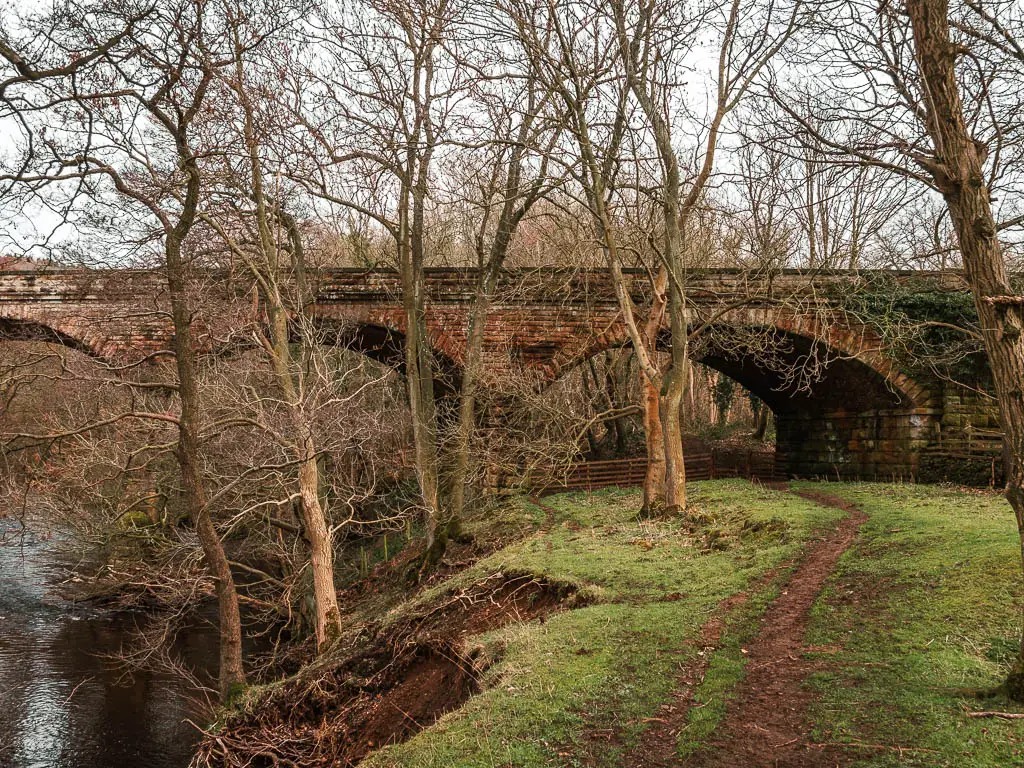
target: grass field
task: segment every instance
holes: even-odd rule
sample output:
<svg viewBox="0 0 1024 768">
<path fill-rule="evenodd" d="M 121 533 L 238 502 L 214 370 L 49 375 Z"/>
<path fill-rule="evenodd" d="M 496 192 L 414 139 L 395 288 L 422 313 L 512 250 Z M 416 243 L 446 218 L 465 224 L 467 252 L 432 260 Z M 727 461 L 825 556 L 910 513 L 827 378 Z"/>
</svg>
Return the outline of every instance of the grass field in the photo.
<svg viewBox="0 0 1024 768">
<path fill-rule="evenodd" d="M 279 745 L 295 764 L 326 766 L 368 755 L 361 765 L 377 768 L 647 767 L 646 756 L 657 754 L 660 766 L 747 765 L 729 756 L 774 754 L 779 745 L 846 766 L 1024 766 L 1024 720 L 969 716 L 980 711 L 1021 712 L 1023 708 L 993 694 L 1016 651 L 1022 596 L 1018 539 L 1009 506 L 993 493 L 908 485 L 792 483 L 787 490 L 725 480 L 690 484 L 691 505 L 686 518 L 638 520 L 639 490 L 557 495 L 536 503 L 516 497 L 466 523 L 477 542 L 453 553 L 447 577 L 413 593 L 401 587 L 402 557 L 374 568 L 345 610 L 349 623 L 337 655 L 312 665 L 295 677 L 252 692 L 241 709 L 227 716 L 221 736 L 239 744 Z M 415 722 L 431 722 L 438 712 L 448 713 L 416 734 Z M 411 731 L 408 741 L 377 748 Z"/>
<path fill-rule="evenodd" d="M 544 500 L 558 512 L 549 529 L 499 551 L 457 578 L 466 584 L 495 571 L 528 572 L 581 586 L 592 604 L 549 616 L 545 622 L 507 627 L 481 639 L 501 660 L 487 672 L 487 690 L 407 743 L 382 750 L 363 764 L 374 766 L 475 766 L 618 765 L 618 756 L 634 742 L 644 723 L 668 696 L 681 664 L 689 663 L 699 650 L 694 641 L 721 601 L 744 589 L 797 553 L 815 528 L 829 523 L 839 512 L 783 492 L 753 486 L 744 481 L 722 481 L 693 485 L 693 502 L 709 519 L 694 532 L 674 520 L 637 522 L 638 492 L 611 489 L 590 495 L 573 493 Z"/>
<path fill-rule="evenodd" d="M 680 668 L 697 660 L 700 630 L 727 597 L 747 590 L 748 602 L 725 618 L 727 629 L 713 655 L 678 746 L 681 756 L 695 752 L 713 735 L 744 673 L 743 644 L 757 640 L 758 620 L 786 575 L 786 568 L 817 529 L 829 525 L 842 513 L 783 491 L 756 487 L 742 480 L 693 484 L 693 499 L 705 522 L 693 529 L 673 520 L 637 522 L 638 492 L 617 490 L 552 497 L 544 502 L 558 513 L 544 528 L 486 558 L 455 579 L 468 584 L 492 572 L 528 572 L 581 587 L 589 605 L 549 616 L 546 622 L 512 625 L 475 639 L 498 661 L 486 672 L 485 691 L 406 743 L 380 750 L 363 764 L 374 766 L 614 766 L 634 746 L 672 689 Z M 807 681 L 816 695 L 810 713 L 814 739 L 842 746 L 852 765 L 992 766 L 1023 765 L 1024 721 L 967 718 L 966 709 L 1014 710 L 1006 700 L 977 698 L 971 691 L 996 686 L 1015 648 L 1020 594 L 1016 534 L 1008 506 L 999 496 L 926 487 L 870 484 L 795 484 L 794 488 L 819 488 L 858 503 L 869 515 L 856 544 L 842 559 L 812 613 L 807 640 L 822 668 Z M 523 500 L 515 513 L 540 525 L 544 514 Z"/>
<path fill-rule="evenodd" d="M 809 681 L 819 698 L 811 711 L 817 737 L 823 741 L 849 743 L 859 766 L 1024 766 L 1024 721 L 968 717 L 966 710 L 1023 711 L 1001 698 L 982 699 L 973 694 L 996 687 L 1017 649 L 1022 591 L 1016 531 L 1008 504 L 999 496 L 921 486 L 833 485 L 828 490 L 857 503 L 871 516 L 861 531 L 861 541 L 847 553 L 814 610 L 807 642 L 825 649 L 826 668 Z"/>
</svg>

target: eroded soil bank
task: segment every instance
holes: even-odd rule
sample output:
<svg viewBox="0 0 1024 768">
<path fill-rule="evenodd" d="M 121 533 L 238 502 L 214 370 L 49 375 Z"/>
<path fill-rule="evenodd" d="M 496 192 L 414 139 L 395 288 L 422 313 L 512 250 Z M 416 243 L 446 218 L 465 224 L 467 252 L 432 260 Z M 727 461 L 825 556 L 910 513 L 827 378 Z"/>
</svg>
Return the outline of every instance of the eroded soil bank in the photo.
<svg viewBox="0 0 1024 768">
<path fill-rule="evenodd" d="M 252 709 L 234 716 L 216 736 L 205 741 L 197 758 L 200 764 L 223 766 L 243 765 L 257 767 L 300 764 L 304 768 L 355 765 L 370 752 L 384 745 L 402 742 L 459 706 L 480 690 L 480 677 L 495 660 L 481 646 L 468 643 L 467 639 L 510 623 L 540 619 L 570 603 L 576 606 L 575 587 L 530 576 L 498 573 L 459 591 L 446 593 L 398 620 L 365 627 L 345 645 L 352 650 L 341 656 L 316 665 L 262 697 Z"/>
</svg>

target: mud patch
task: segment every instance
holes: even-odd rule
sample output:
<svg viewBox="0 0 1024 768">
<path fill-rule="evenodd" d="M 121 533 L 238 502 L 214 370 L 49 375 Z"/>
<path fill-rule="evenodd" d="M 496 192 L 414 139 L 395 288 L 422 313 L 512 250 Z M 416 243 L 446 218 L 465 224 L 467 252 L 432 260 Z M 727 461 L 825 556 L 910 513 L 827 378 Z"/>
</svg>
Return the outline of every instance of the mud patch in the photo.
<svg viewBox="0 0 1024 768">
<path fill-rule="evenodd" d="M 497 573 L 462 590 L 449 592 L 398 619 L 367 626 L 345 640 L 348 649 L 332 661 L 315 665 L 252 704 L 245 713 L 231 717 L 220 732 L 205 738 L 199 749 L 200 764 L 215 766 L 245 765 L 260 768 L 274 766 L 352 766 L 380 746 L 403 742 L 447 713 L 459 708 L 480 689 L 480 677 L 495 660 L 483 656 L 480 647 L 468 648 L 467 638 L 511 623 L 539 619 L 573 602 L 575 587 L 526 575 Z"/>
<path fill-rule="evenodd" d="M 440 716 L 461 706 L 478 690 L 476 681 L 480 671 L 473 667 L 472 660 L 464 657 L 451 646 L 418 646 L 386 666 L 385 670 L 364 695 L 357 694 L 348 710 L 335 720 L 335 726 L 343 724 L 339 758 L 353 764 L 379 746 L 403 741 L 437 720 Z"/>
<path fill-rule="evenodd" d="M 804 642 L 811 609 L 833 571 L 839 558 L 856 540 L 858 529 L 868 517 L 857 506 L 830 494 L 816 491 L 798 491 L 798 495 L 820 504 L 844 510 L 849 514 L 808 547 L 805 557 L 762 618 L 758 635 L 745 648 L 747 662 L 743 678 L 718 730 L 718 737 L 706 748 L 692 755 L 683 765 L 705 768 L 723 768 L 740 765 L 752 768 L 815 768 L 848 762 L 837 750 L 814 742 L 810 737 L 811 725 L 805 719 L 812 694 L 803 683 L 816 666 L 805 655 L 808 650 Z"/>
</svg>

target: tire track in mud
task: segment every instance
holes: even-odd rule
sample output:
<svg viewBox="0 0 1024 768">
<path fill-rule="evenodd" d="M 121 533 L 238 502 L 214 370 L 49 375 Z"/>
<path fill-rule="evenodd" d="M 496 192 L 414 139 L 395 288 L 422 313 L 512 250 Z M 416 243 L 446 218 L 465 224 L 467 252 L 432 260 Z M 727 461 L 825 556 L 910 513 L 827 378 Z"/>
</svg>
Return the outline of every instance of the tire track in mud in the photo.
<svg viewBox="0 0 1024 768">
<path fill-rule="evenodd" d="M 856 541 L 860 527 L 868 516 L 855 505 L 836 496 L 818 491 L 795 491 L 803 498 L 844 511 L 848 514 L 806 547 L 803 557 L 761 618 L 757 635 L 744 646 L 746 662 L 744 674 L 713 737 L 705 747 L 683 759 L 676 754 L 679 733 L 687 726 L 694 696 L 706 672 L 711 653 L 707 651 L 700 660 L 682 672 L 674 694 L 642 736 L 640 744 L 626 756 L 624 764 L 630 768 L 667 768 L 671 766 L 692 768 L 822 768 L 847 762 L 840 752 L 813 742 L 806 714 L 813 696 L 803 683 L 817 665 L 804 658 L 804 641 L 812 608 L 843 553 Z M 731 598 L 704 628 L 701 641 L 706 650 L 716 648 L 722 636 L 729 612 L 747 600 L 743 594 Z"/>
</svg>

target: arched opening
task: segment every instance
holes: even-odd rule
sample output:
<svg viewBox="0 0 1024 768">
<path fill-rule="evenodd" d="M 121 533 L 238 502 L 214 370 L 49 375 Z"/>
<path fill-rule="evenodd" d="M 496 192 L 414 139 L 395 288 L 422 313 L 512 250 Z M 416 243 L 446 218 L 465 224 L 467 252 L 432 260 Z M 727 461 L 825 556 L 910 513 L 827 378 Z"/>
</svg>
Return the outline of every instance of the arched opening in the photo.
<svg viewBox="0 0 1024 768">
<path fill-rule="evenodd" d="M 405 333 L 392 327 L 373 323 L 348 321 L 325 317 L 317 317 L 312 328 L 319 344 L 357 352 L 376 362 L 392 368 L 405 377 Z M 438 345 L 432 344 L 436 366 L 434 381 L 435 397 L 440 401 L 448 399 L 459 390 L 461 379 L 461 366 L 438 349 Z"/>
<path fill-rule="evenodd" d="M 821 328 L 813 319 L 765 316 L 746 316 L 746 324 L 724 317 L 720 325 L 703 329 L 692 342 L 691 361 L 726 377 L 771 411 L 775 427 L 776 467 L 789 476 L 874 479 L 910 478 L 917 477 L 921 447 L 926 444 L 935 426 L 928 393 L 877 351 L 877 346 L 860 328 L 833 326 Z M 558 366 L 558 378 L 603 353 L 604 349 L 587 349 L 586 358 Z M 670 350 L 671 338 L 667 329 L 658 337 L 661 355 Z M 619 336 L 603 348 L 630 348 Z M 684 431 L 693 432 L 692 425 L 684 425 Z"/>
<path fill-rule="evenodd" d="M 0 342 L 35 342 L 60 345 L 95 358 L 102 359 L 100 353 L 85 341 L 41 322 L 14 318 L 0 317 Z"/>
<path fill-rule="evenodd" d="M 88 347 L 41 324 L 0 321 L 0 468 L 0 477 L 15 484 L 35 475 L 46 460 L 61 448 L 53 441 L 30 436 L 57 434 L 94 419 L 101 410 L 119 401 L 125 393 L 118 391 L 117 381 L 103 360 Z"/>
<path fill-rule="evenodd" d="M 776 463 L 790 475 L 853 478 L 910 478 L 917 475 L 920 445 L 931 425 L 922 404 L 914 401 L 918 393 L 905 387 L 910 379 L 894 371 L 881 371 L 854 352 L 795 332 L 774 327 L 757 327 L 729 330 L 719 335 L 711 334 L 711 342 L 697 348 L 696 355 L 703 364 L 732 378 L 767 404 L 776 418 Z M 749 334 L 752 343 L 744 344 L 744 337 Z"/>
<path fill-rule="evenodd" d="M 702 362 L 693 362 L 690 367 L 683 408 L 683 431 L 704 443 L 724 443 L 762 451 L 774 445 L 775 417 L 771 406 L 753 391 L 727 374 Z"/>
<path fill-rule="evenodd" d="M 325 345 L 334 346 L 358 352 L 375 361 L 397 369 L 404 374 L 404 342 L 405 334 L 394 329 L 375 324 L 340 322 L 327 319 L 319 319 L 313 330 L 318 334 L 318 342 Z"/>
</svg>

